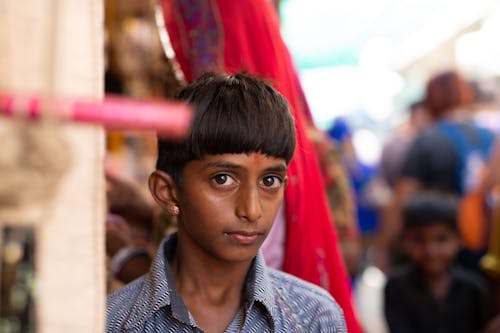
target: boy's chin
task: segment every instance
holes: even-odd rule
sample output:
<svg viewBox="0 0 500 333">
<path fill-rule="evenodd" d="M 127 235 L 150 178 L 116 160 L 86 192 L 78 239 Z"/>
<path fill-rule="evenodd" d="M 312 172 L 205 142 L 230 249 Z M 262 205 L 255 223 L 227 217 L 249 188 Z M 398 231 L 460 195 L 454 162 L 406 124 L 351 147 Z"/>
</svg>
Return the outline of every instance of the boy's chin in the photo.
<svg viewBox="0 0 500 333">
<path fill-rule="evenodd" d="M 253 249 L 245 249 L 247 250 L 242 251 L 244 250 L 235 251 L 225 256 L 225 259 L 232 262 L 239 263 L 252 261 L 257 255 L 258 253 L 258 248 L 257 250 Z"/>
<path fill-rule="evenodd" d="M 439 276 L 447 272 L 448 270 L 448 268 L 447 267 L 443 267 L 444 265 L 435 266 L 431 265 L 425 265 L 421 266 L 421 268 L 424 273 L 425 274 L 430 277 L 437 276 Z"/>
</svg>

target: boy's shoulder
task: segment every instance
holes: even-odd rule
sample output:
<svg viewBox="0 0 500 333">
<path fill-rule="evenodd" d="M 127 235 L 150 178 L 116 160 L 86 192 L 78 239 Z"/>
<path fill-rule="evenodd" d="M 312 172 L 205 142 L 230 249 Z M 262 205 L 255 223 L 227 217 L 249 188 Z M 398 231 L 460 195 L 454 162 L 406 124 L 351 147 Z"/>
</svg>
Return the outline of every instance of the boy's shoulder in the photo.
<svg viewBox="0 0 500 333">
<path fill-rule="evenodd" d="M 456 282 L 462 285 L 470 286 L 476 289 L 483 290 L 488 290 L 488 283 L 484 277 L 477 272 L 473 270 L 461 266 L 457 266 L 453 268 L 453 277 Z"/>
<path fill-rule="evenodd" d="M 393 289 L 407 288 L 414 284 L 416 278 L 415 270 L 411 265 L 407 264 L 402 264 L 392 268 L 387 276 L 385 284 L 385 288 L 386 292 Z"/>
<path fill-rule="evenodd" d="M 318 332 L 346 332 L 345 321 L 342 310 L 335 300 L 325 289 L 300 279 L 287 273 L 270 268 L 267 268 L 267 275 L 271 283 L 273 292 L 274 304 L 273 316 L 276 321 L 277 326 L 286 330 L 293 328 L 301 328 L 305 331 Z"/>
<path fill-rule="evenodd" d="M 470 288 L 481 291 L 487 290 L 488 286 L 488 283 L 485 278 L 475 271 L 459 265 L 456 265 L 452 267 L 450 272 L 453 283 L 457 284 L 460 287 Z M 418 275 L 413 266 L 405 264 L 394 268 L 387 278 L 386 287 L 404 287 L 412 284 L 419 280 Z"/>
<path fill-rule="evenodd" d="M 127 303 L 134 299 L 136 299 L 141 292 L 143 283 L 146 276 L 142 276 L 131 282 L 125 285 L 120 289 L 113 292 L 107 295 L 107 303 L 108 307 L 118 306 L 125 302 Z"/>
<path fill-rule="evenodd" d="M 329 304 L 337 304 L 336 302 L 329 292 L 322 288 L 292 275 L 272 268 L 267 268 L 269 276 L 278 294 L 289 297 L 301 297 L 305 299 L 310 299 L 314 302 Z"/>
<path fill-rule="evenodd" d="M 122 288 L 108 295 L 106 303 L 106 322 L 107 332 L 111 332 L 116 330 L 123 329 L 123 326 L 131 316 L 131 311 L 137 307 L 142 308 L 144 304 L 137 304 L 143 302 L 148 302 L 148 297 L 144 297 L 144 283 L 147 276 L 143 276 L 126 285 Z"/>
<path fill-rule="evenodd" d="M 312 329 L 313 326 L 318 325 L 317 328 L 321 331 L 324 329 L 330 332 L 335 328 L 334 332 L 343 332 L 345 323 L 342 309 L 328 291 L 320 287 L 284 272 L 268 268 L 268 275 L 273 286 L 275 303 L 276 308 L 280 318 L 286 321 L 292 320 L 289 318 L 294 318 L 304 325 Z"/>
</svg>

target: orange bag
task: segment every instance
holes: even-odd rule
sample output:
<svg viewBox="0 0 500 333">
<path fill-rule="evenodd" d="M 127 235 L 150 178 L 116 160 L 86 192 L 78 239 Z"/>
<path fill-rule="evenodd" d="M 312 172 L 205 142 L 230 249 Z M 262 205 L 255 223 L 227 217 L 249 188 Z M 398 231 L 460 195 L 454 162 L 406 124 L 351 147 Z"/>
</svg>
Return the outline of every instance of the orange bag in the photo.
<svg viewBox="0 0 500 333">
<path fill-rule="evenodd" d="M 464 247 L 473 251 L 479 251 L 486 248 L 488 239 L 487 235 L 488 231 L 488 216 L 485 206 L 485 192 L 481 189 L 465 194 L 460 200 L 458 216 L 458 223 L 461 235 L 462 241 Z"/>
<path fill-rule="evenodd" d="M 463 246 L 467 249 L 476 252 L 487 248 L 488 239 L 487 234 L 489 230 L 489 215 L 487 211 L 486 200 L 487 191 L 486 178 L 488 171 L 487 161 L 490 149 L 495 139 L 494 134 L 482 128 L 477 127 L 470 123 L 464 124 L 443 121 L 436 126 L 449 141 L 455 149 L 461 161 L 461 166 L 458 174 L 461 192 L 460 204 L 458 214 L 458 223 L 461 235 Z"/>
</svg>

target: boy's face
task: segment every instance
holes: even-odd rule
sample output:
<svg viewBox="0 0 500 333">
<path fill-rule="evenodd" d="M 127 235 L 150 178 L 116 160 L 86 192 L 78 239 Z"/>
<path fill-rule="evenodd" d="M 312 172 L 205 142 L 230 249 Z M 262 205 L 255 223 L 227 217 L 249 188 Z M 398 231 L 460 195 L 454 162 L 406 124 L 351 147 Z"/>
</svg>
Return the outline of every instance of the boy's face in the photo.
<svg viewBox="0 0 500 333">
<path fill-rule="evenodd" d="M 179 237 L 183 237 L 184 245 L 192 247 L 194 251 L 202 251 L 210 256 L 226 261 L 240 261 L 251 260 L 256 254 L 268 233 L 272 225 L 283 198 L 286 181 L 287 166 L 284 159 L 271 157 L 258 153 L 232 154 L 208 155 L 202 159 L 189 162 L 183 170 L 183 187 L 179 192 L 178 200 L 181 213 L 179 217 Z"/>
<path fill-rule="evenodd" d="M 454 260 L 456 256 L 459 246 L 459 240 L 457 232 L 451 228 L 440 223 L 432 225 L 417 227 L 413 227 L 405 231 L 405 247 L 406 251 L 410 257 L 415 263 L 425 274 L 435 276 L 446 272 Z"/>
</svg>

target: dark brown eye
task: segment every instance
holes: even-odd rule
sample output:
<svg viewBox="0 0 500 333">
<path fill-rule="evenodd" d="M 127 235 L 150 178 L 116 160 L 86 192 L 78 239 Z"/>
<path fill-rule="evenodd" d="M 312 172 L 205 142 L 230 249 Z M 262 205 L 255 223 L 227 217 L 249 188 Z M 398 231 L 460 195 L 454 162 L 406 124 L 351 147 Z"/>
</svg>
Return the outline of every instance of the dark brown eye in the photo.
<svg viewBox="0 0 500 333">
<path fill-rule="evenodd" d="M 212 177 L 211 180 L 214 184 L 215 185 L 222 188 L 231 188 L 237 184 L 236 180 L 230 175 L 225 173 L 221 173 Z"/>
<path fill-rule="evenodd" d="M 265 187 L 272 188 L 276 188 L 280 186 L 282 184 L 282 180 L 279 178 L 275 176 L 267 176 L 262 179 L 262 183 Z"/>
<path fill-rule="evenodd" d="M 224 174 L 219 174 L 221 175 L 217 175 L 212 179 L 214 179 L 216 183 L 222 185 L 226 183 L 228 179 L 228 175 Z"/>
</svg>

